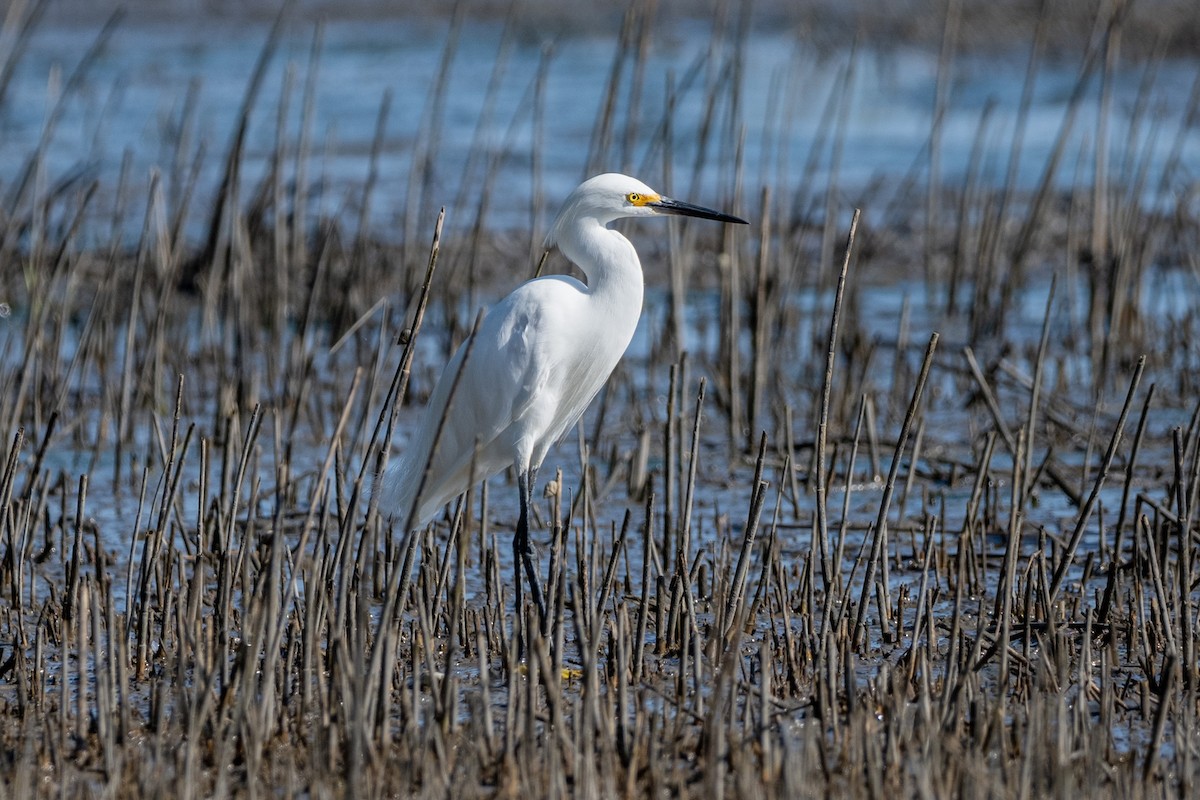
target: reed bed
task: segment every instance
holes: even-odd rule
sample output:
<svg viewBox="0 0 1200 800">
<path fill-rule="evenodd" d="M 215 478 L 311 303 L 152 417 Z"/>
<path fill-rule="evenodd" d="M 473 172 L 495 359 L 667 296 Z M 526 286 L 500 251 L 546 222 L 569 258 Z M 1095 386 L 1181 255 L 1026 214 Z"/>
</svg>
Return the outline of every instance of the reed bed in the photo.
<svg viewBox="0 0 1200 800">
<path fill-rule="evenodd" d="M 1190 796 L 1200 775 L 1196 544 L 1200 465 L 1196 314 L 1163 298 L 1193 297 L 1199 224 L 1187 198 L 1182 141 L 1196 125 L 1200 91 L 1193 91 L 1172 159 L 1152 175 L 1136 152 L 1112 164 L 1098 148 L 1088 177 L 1061 188 L 1069 130 L 1032 191 L 973 164 L 961 186 L 938 179 L 937 108 L 954 100 L 947 87 L 932 104 L 930 147 L 910 178 L 850 197 L 836 179 L 848 81 L 829 101 L 809 166 L 830 182 L 786 185 L 743 169 L 739 88 L 748 28 L 740 6 L 715 23 L 711 73 L 681 76 L 671 91 L 702 92 L 712 113 L 689 164 L 674 152 L 669 118 L 641 99 L 658 90 L 639 67 L 655 22 L 635 7 L 626 15 L 587 165 L 658 172 L 683 196 L 718 164 L 731 207 L 756 221 L 749 233 L 678 227 L 658 239 L 632 229 L 650 280 L 646 333 L 573 435 L 550 458 L 535 531 L 553 624 L 544 633 L 513 600 L 509 542 L 516 491 L 502 478 L 474 490 L 426 531 L 403 537 L 371 499 L 371 480 L 406 433 L 449 348 L 469 332 L 478 302 L 502 293 L 536 266 L 538 234 L 506 235 L 485 224 L 498 166 L 483 155 L 466 167 L 460 197 L 440 199 L 425 165 L 412 169 L 400 243 L 372 234 L 373 168 L 340 218 L 311 220 L 319 159 L 311 138 L 312 82 L 292 72 L 282 95 L 303 110 L 298 130 L 281 109 L 270 174 L 257 186 L 244 178 L 245 136 L 277 34 L 270 34 L 225 151 L 183 151 L 147 178 L 109 186 L 52 180 L 40 151 L 8 179 L 0 222 L 0 434 L 0 783 L 9 797 L 476 796 L 867 797 Z M 1076 102 L 1111 78 L 1122 20 L 1116 8 L 1081 54 Z M 435 165 L 443 117 L 433 89 L 413 164 Z M 223 177 L 214 197 L 198 196 L 195 164 L 215 158 Z M 942 81 L 952 80 L 956 19 L 946 16 Z M 526 110 L 533 126 L 544 112 L 535 83 Z M 382 98 L 372 165 L 391 110 Z M 1028 81 L 1037 80 L 1040 44 L 1034 43 Z"/>
</svg>

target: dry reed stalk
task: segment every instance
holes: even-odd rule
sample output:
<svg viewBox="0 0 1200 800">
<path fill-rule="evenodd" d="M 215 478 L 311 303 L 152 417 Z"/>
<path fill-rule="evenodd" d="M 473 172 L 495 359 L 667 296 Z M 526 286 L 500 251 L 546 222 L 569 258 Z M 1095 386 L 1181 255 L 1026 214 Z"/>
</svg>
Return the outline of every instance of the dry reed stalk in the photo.
<svg viewBox="0 0 1200 800">
<path fill-rule="evenodd" d="M 1068 542 L 1065 554 L 1059 559 L 1054 571 L 1049 590 L 1050 598 L 1052 602 L 1065 579 L 1067 569 L 1071 566 L 1081 538 L 1099 497 L 1100 492 L 1116 454 L 1131 405 L 1142 376 L 1146 364 L 1145 355 L 1139 359 L 1130 383 L 1129 389 L 1113 434 L 1103 460 L 1102 466 L 1091 491 L 1080 511 L 1076 525 Z"/>
<path fill-rule="evenodd" d="M 890 502 L 902 457 L 912 425 L 918 413 L 922 395 L 932 364 L 933 357 L 939 337 L 935 332 L 930 339 L 916 384 L 898 438 L 871 538 L 871 550 L 854 621 L 852 639 L 856 647 L 863 647 L 865 614 L 868 603 L 868 593 L 873 587 L 875 576 L 881 561 L 886 558 L 886 537 Z M 889 610 L 880 602 L 879 609 L 882 633 L 887 634 Z M 885 591 L 876 595 L 880 601 L 887 595 Z"/>
<path fill-rule="evenodd" d="M 830 322 L 824 374 L 819 405 L 819 417 L 815 450 L 815 467 L 816 525 L 823 552 L 829 552 L 827 501 L 828 497 L 828 478 L 826 468 L 826 455 L 830 400 L 833 388 L 833 377 L 838 341 L 839 326 L 846 283 L 856 231 L 861 215 L 861 209 L 855 209 L 851 221 L 836 289 Z M 838 558 L 831 563 L 824 559 L 820 565 L 825 591 L 828 596 L 832 585 L 832 575 L 835 568 L 840 568 L 842 537 L 839 535 Z M 847 495 L 849 494 L 850 470 L 847 470 Z M 857 447 L 857 433 L 854 440 Z"/>
</svg>

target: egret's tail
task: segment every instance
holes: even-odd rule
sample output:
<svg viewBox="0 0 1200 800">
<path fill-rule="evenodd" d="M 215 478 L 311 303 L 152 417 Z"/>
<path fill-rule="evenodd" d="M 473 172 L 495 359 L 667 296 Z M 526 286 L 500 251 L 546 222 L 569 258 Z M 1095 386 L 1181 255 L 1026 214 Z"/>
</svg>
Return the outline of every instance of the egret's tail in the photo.
<svg viewBox="0 0 1200 800">
<path fill-rule="evenodd" d="M 379 512 L 398 530 L 407 530 L 423 526 L 436 516 L 439 510 L 455 496 L 465 490 L 453 482 L 440 481 L 436 477 L 426 478 L 428 448 L 422 440 L 410 443 L 402 456 L 392 461 L 384 472 L 376 476 L 374 491 L 377 495 Z"/>
<path fill-rule="evenodd" d="M 408 468 L 407 459 L 401 458 L 392 461 L 384 471 L 375 475 L 372 492 L 377 501 L 378 512 L 396 529 L 407 528 L 410 523 L 415 528 L 421 521 L 413 518 L 413 508 L 417 481 L 412 479 L 414 470 Z"/>
</svg>

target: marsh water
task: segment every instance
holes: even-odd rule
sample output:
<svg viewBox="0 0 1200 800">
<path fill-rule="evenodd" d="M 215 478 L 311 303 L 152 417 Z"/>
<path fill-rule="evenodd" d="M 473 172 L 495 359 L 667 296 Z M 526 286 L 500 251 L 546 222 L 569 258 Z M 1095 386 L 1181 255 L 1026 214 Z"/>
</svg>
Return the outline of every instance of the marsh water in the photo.
<svg viewBox="0 0 1200 800">
<path fill-rule="evenodd" d="M 502 21 L 385 20 L 284 23 L 249 118 L 243 179 L 249 187 L 265 177 L 281 138 L 295 157 L 310 90 L 309 175 L 323 187 L 312 215 L 337 215 L 356 201 L 346 193 L 368 178 L 373 141 L 379 136 L 377 192 L 370 219 L 375 236 L 398 238 L 415 163 L 430 206 L 451 206 L 450 226 L 470 224 L 481 179 L 480 154 L 503 190 L 487 210 L 485 225 L 525 229 L 544 218 L 589 169 L 626 171 L 662 186 L 665 162 L 672 164 L 669 191 L 713 203 L 730 198 L 735 156 L 746 177 L 746 192 L 768 179 L 799 192 L 834 183 L 850 198 L 861 199 L 870 187 L 924 174 L 931 164 L 930 143 L 936 127 L 936 174 L 950 184 L 961 184 L 974 163 L 984 183 L 1001 183 L 1012 164 L 1020 184 L 1031 189 L 1043 177 L 1056 141 L 1066 129 L 1066 156 L 1053 171 L 1057 186 L 1088 182 L 1095 168 L 1097 118 L 1107 118 L 1110 170 L 1130 179 L 1138 169 L 1156 177 L 1174 149 L 1186 163 L 1200 163 L 1200 131 L 1181 125 L 1198 66 L 1187 58 L 1116 66 L 1105 86 L 1094 67 L 1073 104 L 1083 65 L 1077 55 L 1042 54 L 1013 160 L 1030 42 L 986 55 L 961 55 L 953 62 L 938 106 L 938 55 L 900 43 L 889 49 L 815 48 L 797 28 L 756 29 L 740 39 L 715 34 L 710 24 L 692 21 L 654 31 L 636 82 L 627 75 L 608 135 L 614 140 L 603 163 L 587 164 L 622 42 L 614 35 L 581 34 L 547 37 L 535 30 L 507 29 Z M 153 168 L 169 176 L 186 173 L 199 147 L 218 155 L 230 145 L 255 67 L 269 39 L 269 24 L 202 18 L 179 22 L 142 22 L 126 17 L 105 35 L 94 25 L 44 27 L 34 31 L 0 106 L 0 181 L 9 186 L 38 147 L 45 152 L 45 183 L 97 181 L 111 193 L 127 157 L 127 181 L 141 185 Z M 703 153 L 705 131 L 732 124 L 741 152 Z M 200 197 L 209 197 L 219 177 L 220 157 L 200 160 Z M 47 116 L 66 89 L 61 118 L 44 141 Z M 99 46 L 75 84 L 67 88 L 82 61 Z M 714 76 L 729 87 L 711 103 Z M 1159 187 L 1151 180 L 1144 189 L 1152 201 Z"/>
<path fill-rule="evenodd" d="M 938 107 L 938 56 L 901 44 L 887 50 L 816 49 L 791 29 L 754 30 L 739 41 L 715 36 L 710 26 L 693 20 L 656 33 L 639 67 L 642 83 L 627 81 L 608 131 L 603 169 L 630 171 L 684 198 L 713 205 L 747 204 L 761 181 L 808 198 L 836 186 L 835 212 L 862 204 L 870 218 L 897 187 L 934 170 L 947 185 L 1003 183 L 1010 170 L 1019 188 L 1032 189 L 1049 174 L 1054 186 L 1087 184 L 1096 168 L 1097 119 L 1105 117 L 1112 174 L 1141 186 L 1148 206 L 1165 203 L 1159 178 L 1169 161 L 1200 164 L 1200 130 L 1185 125 L 1185 102 L 1198 73 L 1194 61 L 1166 60 L 1152 69 L 1139 63 L 1080 83 L 1080 62 L 1050 55 L 1038 69 L 1027 114 L 1020 111 L 1027 48 L 955 59 Z M 381 241 L 426 240 L 433 208 L 448 206 L 447 236 L 459 235 L 476 222 L 495 232 L 543 230 L 557 203 L 586 171 L 597 148 L 598 122 L 622 44 L 615 36 L 580 34 L 547 38 L 494 21 L 384 20 L 283 24 L 250 110 L 241 178 L 247 196 L 266 181 L 278 158 L 296 160 L 313 185 L 310 218 L 352 218 Z M 202 20 L 181 24 L 124 19 L 109 31 L 60 23 L 35 30 L 0 105 L 0 184 L 12 193 L 30 163 L 39 186 L 72 193 L 95 181 L 98 195 L 82 229 L 84 248 L 112 236 L 108 212 L 123 191 L 135 210 L 153 173 L 162 174 L 170 207 L 195 171 L 197 204 L 210 203 L 256 66 L 270 37 L 268 24 Z M 858 298 L 863 336 L 893 344 L 906 335 L 910 352 L 880 354 L 868 387 L 886 396 L 897 360 L 913 362 L 931 331 L 940 331 L 951 354 L 969 340 L 961 320 L 935 313 L 938 301 L 916 267 L 907 274 L 870 283 Z M 650 415 L 665 417 L 667 371 L 651 365 L 671 301 L 665 290 L 651 286 L 641 327 L 622 370 L 651 389 Z M 1169 326 L 1187 316 L 1200 294 L 1193 276 L 1166 263 L 1143 278 L 1144 315 Z M 139 502 L 134 470 L 123 483 L 92 485 L 88 512 L 122 550 Z M 1038 342 L 1049 284 L 1048 275 L 1024 288 L 997 341 L 1026 350 Z M 946 388 L 925 451 L 969 461 L 971 443 L 961 439 L 966 418 Z M 690 349 L 703 355 L 718 349 L 719 296 L 698 287 L 687 295 Z M 791 297 L 807 336 L 819 340 L 833 299 L 828 291 L 801 290 Z M 24 353 L 21 325 L 28 311 L 10 302 L 0 324 L 0 357 L 12 365 Z M 70 474 L 89 468 L 109 469 L 112 452 L 51 450 L 46 464 Z M 1067 340 L 1088 313 L 1082 296 L 1061 298 L 1051 336 Z M 331 399 L 344 390 L 355 356 L 317 356 Z M 185 359 L 200 359 L 219 335 L 196 318 L 180 346 Z M 745 500 L 714 475 L 699 505 L 726 510 Z M 417 361 L 416 394 L 426 391 L 445 352 L 430 344 Z M 574 486 L 580 481 L 577 442 L 572 437 L 551 457 Z M 317 424 L 295 444 L 319 460 L 329 428 Z M 1044 523 L 1057 528 L 1074 509 L 1051 501 L 1040 508 Z M 736 152 L 721 150 L 704 131 L 732 125 Z M 195 419 L 214 419 L 216 398 L 202 398 L 189 409 Z M 374 173 L 374 194 L 367 210 L 361 209 L 359 187 Z M 484 304 L 524 275 L 516 275 L 479 293 Z M 492 513 L 511 511 L 507 487 L 493 496 Z M 1069 356 L 1052 367 L 1068 375 L 1088 370 Z M 142 215 L 127 212 L 126 240 L 135 241 Z M 97 436 L 104 421 L 83 414 L 79 424 Z M 878 464 L 861 475 L 862 487 L 878 486 Z M 631 235 L 642 243 L 662 234 L 645 226 Z M 199 237 L 203 214 L 195 214 L 184 231 Z M 1068 155 L 1048 166 L 1060 135 Z M 131 452 L 155 446 L 145 430 Z M 733 455 L 726 453 L 710 467 L 719 474 Z M 405 411 L 398 446 L 416 412 Z M 286 166 L 287 180 L 299 180 L 300 167 Z M 1159 424 L 1178 424 L 1182 411 Z M 620 446 L 634 447 L 629 429 Z"/>
</svg>

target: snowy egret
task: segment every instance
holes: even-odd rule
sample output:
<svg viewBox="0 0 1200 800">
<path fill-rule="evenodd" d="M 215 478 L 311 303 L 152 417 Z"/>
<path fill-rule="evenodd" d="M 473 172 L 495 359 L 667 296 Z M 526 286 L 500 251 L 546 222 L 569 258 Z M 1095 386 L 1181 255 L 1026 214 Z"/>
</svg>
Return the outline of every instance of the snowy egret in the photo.
<svg viewBox="0 0 1200 800">
<path fill-rule="evenodd" d="M 488 312 L 473 337 L 461 345 L 440 376 L 414 437 L 382 478 L 380 507 L 394 522 L 407 527 L 428 522 L 440 508 L 475 484 L 512 465 L 516 466 L 521 510 L 513 541 L 517 606 L 520 610 L 522 568 L 544 625 L 545 609 L 529 542 L 529 517 L 537 473 L 550 447 L 571 429 L 611 374 L 634 334 L 643 302 L 643 277 L 639 258 L 630 241 L 608 226 L 619 218 L 681 215 L 745 224 L 740 218 L 664 197 L 633 177 L 609 173 L 585 181 L 570 194 L 546 238 L 546 250 L 556 247 L 586 274 L 586 284 L 566 275 L 547 275 L 523 283 Z"/>
</svg>

